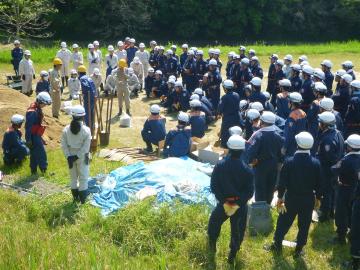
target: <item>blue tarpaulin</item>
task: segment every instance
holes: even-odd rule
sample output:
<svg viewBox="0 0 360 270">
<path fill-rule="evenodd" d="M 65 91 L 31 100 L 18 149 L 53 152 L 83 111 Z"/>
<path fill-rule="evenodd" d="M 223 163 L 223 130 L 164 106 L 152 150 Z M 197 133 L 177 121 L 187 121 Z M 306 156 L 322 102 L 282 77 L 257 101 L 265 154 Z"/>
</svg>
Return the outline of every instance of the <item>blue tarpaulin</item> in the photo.
<svg viewBox="0 0 360 270">
<path fill-rule="evenodd" d="M 210 165 L 206 165 L 186 157 L 182 158 L 170 158 L 152 162 L 146 164 L 141 162 L 131 165 L 118 168 L 110 173 L 101 184 L 94 184 L 94 180 L 91 189 L 96 191 L 91 202 L 95 206 L 100 207 L 103 215 L 107 215 L 123 207 L 131 201 L 153 195 L 156 196 L 157 202 L 170 202 L 176 199 L 187 204 L 200 203 L 212 206 L 216 204 L 215 198 L 210 191 L 210 178 L 205 172 L 211 171 Z"/>
</svg>

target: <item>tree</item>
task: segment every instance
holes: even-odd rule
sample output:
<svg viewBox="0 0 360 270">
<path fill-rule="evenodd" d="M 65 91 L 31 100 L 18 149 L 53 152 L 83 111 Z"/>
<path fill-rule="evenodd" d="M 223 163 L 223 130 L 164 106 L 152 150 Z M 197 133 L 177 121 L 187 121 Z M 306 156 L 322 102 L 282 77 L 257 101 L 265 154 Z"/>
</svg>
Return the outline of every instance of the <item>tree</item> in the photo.
<svg viewBox="0 0 360 270">
<path fill-rule="evenodd" d="M 25 37 L 34 37 L 43 38 L 51 36 L 53 34 L 47 31 L 47 30 L 51 23 L 48 16 L 56 12 L 56 10 L 50 0 L 2 0 L 0 3 L 0 29 L 8 33 L 10 38 L 15 36 L 16 38 Z"/>
</svg>

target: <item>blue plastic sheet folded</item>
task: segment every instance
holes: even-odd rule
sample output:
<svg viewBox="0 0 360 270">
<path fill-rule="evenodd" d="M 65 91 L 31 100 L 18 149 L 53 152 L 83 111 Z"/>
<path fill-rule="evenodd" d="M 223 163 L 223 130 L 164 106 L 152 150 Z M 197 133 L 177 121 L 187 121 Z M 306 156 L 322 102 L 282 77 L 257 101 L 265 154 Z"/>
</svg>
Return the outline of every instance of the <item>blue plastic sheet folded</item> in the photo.
<svg viewBox="0 0 360 270">
<path fill-rule="evenodd" d="M 187 204 L 193 204 L 198 203 L 213 206 L 217 203 L 210 191 L 210 178 L 205 172 L 209 173 L 211 169 L 210 165 L 198 162 L 186 157 L 181 158 L 171 158 L 160 160 L 145 164 L 141 162 L 131 165 L 118 168 L 110 173 L 101 184 L 96 184 L 95 181 L 90 181 L 89 186 L 93 193 L 93 197 L 91 203 L 95 206 L 100 207 L 103 215 L 107 215 L 125 206 L 131 201 L 140 200 L 148 196 L 156 196 L 156 201 L 160 203 L 163 202 L 173 202 L 175 199 Z"/>
</svg>

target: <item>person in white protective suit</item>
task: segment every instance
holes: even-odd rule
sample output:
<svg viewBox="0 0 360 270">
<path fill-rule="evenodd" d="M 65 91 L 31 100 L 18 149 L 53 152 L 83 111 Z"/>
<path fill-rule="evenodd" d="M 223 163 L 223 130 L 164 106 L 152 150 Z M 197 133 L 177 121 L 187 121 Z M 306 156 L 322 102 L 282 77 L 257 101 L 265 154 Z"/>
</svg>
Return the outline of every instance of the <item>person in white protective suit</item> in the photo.
<svg viewBox="0 0 360 270">
<path fill-rule="evenodd" d="M 142 63 L 138 57 L 136 55 L 133 60 L 130 64 L 130 66 L 133 70 L 135 75 L 136 75 L 141 85 L 141 89 L 142 87 L 145 76 L 144 78 L 144 67 Z"/>
<path fill-rule="evenodd" d="M 71 60 L 73 64 L 73 68 L 76 70 L 77 70 L 79 66 L 84 64 L 83 57 L 83 55 L 81 51 L 79 51 L 79 45 L 77 44 L 72 44 L 73 52 L 71 56 Z"/>
<path fill-rule="evenodd" d="M 114 74 L 115 70 L 107 77 L 104 89 L 105 95 L 106 96 L 110 95 L 109 94 L 113 95 L 115 94 L 115 90 L 116 82 L 114 78 Z"/>
<path fill-rule="evenodd" d="M 33 93 L 32 87 L 32 80 L 35 79 L 35 71 L 32 60 L 30 59 L 31 55 L 31 53 L 29 50 L 25 50 L 24 54 L 24 58 L 20 61 L 19 66 L 19 75 L 21 76 L 22 84 L 22 93 L 29 96 Z"/>
<path fill-rule="evenodd" d="M 138 57 L 140 61 L 143 65 L 144 74 L 143 77 L 144 78 L 148 75 L 148 71 L 149 65 L 150 56 L 149 52 L 145 50 L 145 45 L 144 43 L 140 43 L 139 46 L 139 50 L 135 52 L 135 57 Z"/>
<path fill-rule="evenodd" d="M 74 202 L 80 202 L 84 204 L 86 199 L 88 186 L 89 168 L 89 153 L 91 141 L 91 134 L 90 130 L 83 122 L 85 114 L 85 109 L 81 105 L 77 105 L 72 108 L 71 114 L 73 119 L 70 124 L 65 127 L 62 134 L 61 144 L 64 155 L 67 160 L 71 179 L 71 191 Z"/>
<path fill-rule="evenodd" d="M 88 62 L 89 64 L 88 73 L 91 74 L 93 73 L 95 68 L 101 69 L 100 68 L 100 58 L 98 52 L 96 52 L 93 44 L 89 44 L 88 47 L 89 50 L 88 55 Z"/>
<path fill-rule="evenodd" d="M 72 99 L 77 100 L 79 97 L 79 95 L 81 88 L 80 80 L 78 78 L 78 74 L 76 70 L 74 69 L 72 69 L 70 73 L 71 77 L 70 78 L 68 81 L 68 85 L 70 97 L 69 96 L 70 101 Z"/>
<path fill-rule="evenodd" d="M 102 53 L 100 49 L 100 45 L 98 40 L 97 42 L 96 39 L 93 43 L 94 47 L 94 51 L 98 53 L 99 59 L 99 69 L 101 69 L 102 61 L 103 60 Z"/>
<path fill-rule="evenodd" d="M 102 76 L 99 69 L 97 68 L 95 68 L 93 74 L 90 75 L 90 77 L 94 82 L 96 89 L 98 97 L 100 93 L 100 89 L 104 89 L 103 88 Z"/>
<path fill-rule="evenodd" d="M 116 69 L 117 68 L 118 58 L 116 54 L 114 52 L 114 47 L 111 45 L 109 45 L 108 48 L 108 53 L 105 58 L 106 68 L 106 78 L 111 74 L 112 70 Z"/>
<path fill-rule="evenodd" d="M 67 46 L 66 42 L 61 42 L 61 49 L 57 52 L 56 57 L 62 60 L 61 74 L 62 84 L 64 86 L 69 86 L 67 84 L 69 77 L 69 73 L 70 63 L 72 55 L 71 51 L 68 48 L 67 50 Z"/>
<path fill-rule="evenodd" d="M 127 69 L 128 77 L 127 81 L 128 83 L 129 90 L 132 95 L 133 96 L 138 97 L 138 91 L 140 90 L 141 84 L 138 78 L 134 72 L 133 67 L 132 69 L 131 67 Z"/>
<path fill-rule="evenodd" d="M 118 61 L 122 59 L 125 59 L 127 62 L 127 52 L 124 48 L 124 44 L 123 41 L 119 41 L 117 44 L 118 49 L 116 50 L 115 54 L 117 55 L 118 59 Z"/>
</svg>

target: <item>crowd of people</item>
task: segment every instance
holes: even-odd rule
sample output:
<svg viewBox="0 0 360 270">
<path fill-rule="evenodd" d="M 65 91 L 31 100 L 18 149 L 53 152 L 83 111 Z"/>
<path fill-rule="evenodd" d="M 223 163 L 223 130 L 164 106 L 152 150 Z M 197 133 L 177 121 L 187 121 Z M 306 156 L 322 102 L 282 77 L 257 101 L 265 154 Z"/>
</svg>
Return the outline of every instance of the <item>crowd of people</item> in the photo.
<svg viewBox="0 0 360 270">
<path fill-rule="evenodd" d="M 230 52 L 224 70 L 219 49 L 209 49 L 207 60 L 202 50 L 183 44 L 179 56 L 175 44 L 167 50 L 151 40 L 149 53 L 142 42 L 135 47 L 135 39 L 128 38 L 117 43 L 117 51 L 112 45 L 108 45 L 108 54 L 103 57 L 97 40 L 88 45 L 88 67 L 84 67 L 84 59 L 78 45 L 74 44 L 71 53 L 64 41 L 53 62 L 54 67 L 50 72 L 42 71 L 36 87 L 37 100 L 29 109 L 26 116 L 26 145 L 30 147 L 30 164 L 32 172 L 36 173 L 36 166 L 46 171 L 46 154 L 41 142 L 42 126 L 42 106 L 52 104 L 53 117 L 59 117 L 60 102 L 64 87 L 69 87 L 70 99 L 77 99 L 81 91 L 84 106 L 74 111 L 72 124 L 64 130 L 63 148 L 71 169 L 78 173 L 72 173 L 72 188 L 74 199 L 79 197 L 76 179 L 86 181 L 88 166 L 74 165 L 81 161 L 88 163 L 84 150 L 89 142 L 89 131 L 76 123 L 85 118 L 84 123 L 91 131 L 93 127 L 90 119 L 94 119 L 94 104 L 98 95 L 117 95 L 119 101 L 118 116 L 122 115 L 125 102 L 126 113 L 130 116 L 130 96 L 137 97 L 142 90 L 147 98 L 158 99 L 158 104 L 150 106 L 150 116 L 145 122 L 141 135 L 146 145 L 145 153 L 153 153 L 153 145 L 160 147 L 160 142 L 164 141 L 164 157 L 180 157 L 189 154 L 192 141 L 205 136 L 208 125 L 221 119 L 220 144 L 226 151 L 226 156 L 215 166 L 211 179 L 211 189 L 219 203 L 211 214 L 208 231 L 210 246 L 214 252 L 222 223 L 230 217 L 232 233 L 228 261 L 232 263 L 241 244 L 246 226 L 247 203 L 255 193 L 255 201 L 265 201 L 270 205 L 277 190 L 277 207 L 280 212 L 273 243 L 266 250 L 281 251 L 282 241 L 297 215 L 299 228 L 295 256 L 301 256 L 306 242 L 314 208 L 318 210 L 320 223 L 335 220 L 337 230 L 334 242 L 341 244 L 346 243 L 346 237 L 350 235 L 352 262 L 353 269 L 359 269 L 360 254 L 360 81 L 356 80 L 353 63 L 348 60 L 333 74 L 331 60 L 325 60 L 318 64 L 318 68 L 313 68 L 305 55 L 299 56 L 297 64 L 292 55 L 287 55 L 281 60 L 277 54 L 271 54 L 267 80 L 267 88 L 263 89 L 264 72 L 254 50 L 240 46 L 238 53 Z M 15 47 L 12 52 L 14 71 L 21 77 L 23 84 L 22 93 L 32 95 L 31 85 L 35 74 L 30 51 L 26 50 L 23 57 L 19 42 L 15 42 Z M 21 143 L 19 130 L 24 118 L 16 114 L 12 120 L 12 126 L 5 135 L 3 145 L 6 163 L 21 162 L 29 151 L 23 143 L 18 155 L 12 149 L 14 142 Z M 178 112 L 178 124 L 176 129 L 166 132 L 165 117 L 160 115 L 162 105 L 168 112 Z M 87 139 L 73 139 L 74 133 Z M 104 67 L 106 75 L 103 80 L 101 73 Z M 88 187 L 81 183 L 81 192 Z M 225 92 L 221 97 L 221 87 Z"/>
</svg>

